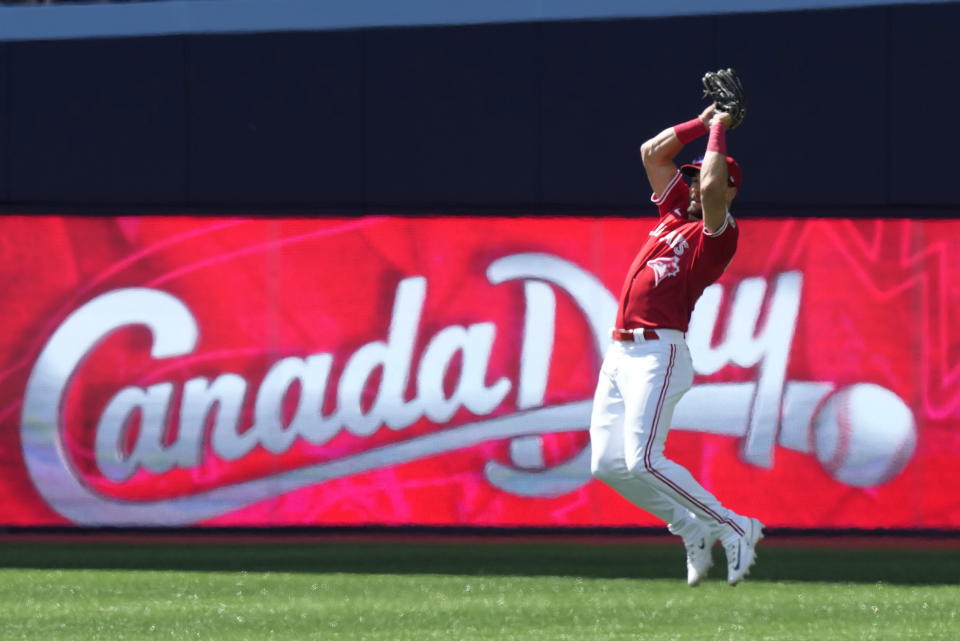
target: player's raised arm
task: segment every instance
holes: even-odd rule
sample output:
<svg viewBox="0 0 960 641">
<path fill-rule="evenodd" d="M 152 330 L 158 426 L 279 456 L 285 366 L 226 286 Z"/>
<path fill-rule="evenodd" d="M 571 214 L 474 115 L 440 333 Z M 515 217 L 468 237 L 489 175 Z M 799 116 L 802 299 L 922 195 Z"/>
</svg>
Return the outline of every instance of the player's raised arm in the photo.
<svg viewBox="0 0 960 641">
<path fill-rule="evenodd" d="M 725 223 L 728 205 L 736 194 L 736 187 L 730 186 L 727 162 L 726 143 L 726 131 L 731 121 L 729 114 L 717 111 L 712 117 L 710 124 L 710 135 L 700 172 L 700 194 L 704 225 L 708 233 L 714 233 Z"/>
<path fill-rule="evenodd" d="M 706 134 L 708 130 L 709 123 L 715 111 L 712 104 L 696 118 L 665 129 L 655 136 L 642 144 L 640 148 L 640 153 L 648 179 L 654 194 L 662 196 L 663 192 L 677 172 L 677 168 L 673 160 L 683 147 L 688 143 Z"/>
</svg>

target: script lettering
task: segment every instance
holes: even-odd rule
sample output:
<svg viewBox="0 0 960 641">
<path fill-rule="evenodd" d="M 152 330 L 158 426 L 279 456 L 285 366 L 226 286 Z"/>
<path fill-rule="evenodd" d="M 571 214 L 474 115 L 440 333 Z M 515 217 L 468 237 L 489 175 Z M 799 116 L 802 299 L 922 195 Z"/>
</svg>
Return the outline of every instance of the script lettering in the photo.
<svg viewBox="0 0 960 641">
<path fill-rule="evenodd" d="M 187 466 L 197 463 L 189 459 L 189 452 L 178 453 L 173 448 L 164 446 L 162 442 L 167 411 L 173 386 L 167 382 L 143 389 L 138 387 L 125 388 L 111 399 L 103 413 L 97 427 L 95 443 L 95 454 L 98 465 L 103 475 L 115 481 L 122 481 L 132 476 L 140 466 L 157 473 L 163 473 L 176 465 Z M 140 415 L 140 431 L 134 448 L 128 457 L 124 456 L 121 447 L 127 427 L 136 415 Z"/>
<path fill-rule="evenodd" d="M 485 386 L 484 382 L 495 335 L 495 326 L 491 323 L 478 323 L 466 328 L 455 326 L 446 328 L 437 334 L 426 349 L 418 374 L 418 390 L 427 417 L 436 422 L 446 422 L 462 406 L 477 415 L 487 415 L 501 402 L 511 388 L 509 379 L 501 378 L 491 387 Z M 459 381 L 450 398 L 444 398 L 443 382 L 454 356 L 459 351 L 463 358 Z"/>
<path fill-rule="evenodd" d="M 552 339 L 555 320 L 555 300 L 551 291 L 540 280 L 550 283 L 572 298 L 589 323 L 598 355 L 602 355 L 609 344 L 609 326 L 616 314 L 616 301 L 599 280 L 575 264 L 547 254 L 529 253 L 506 257 L 491 263 L 487 273 L 490 282 L 496 284 L 523 278 L 526 298 L 524 326 L 525 330 L 521 369 L 523 389 L 536 390 L 540 396 L 529 395 L 525 399 L 526 403 L 542 405 L 542 390 L 546 389 L 552 346 L 543 343 L 538 339 L 540 327 L 546 327 Z M 494 486 L 511 493 L 523 496 L 557 496 L 577 489 L 590 480 L 589 464 L 590 450 L 589 445 L 568 460 L 548 469 L 535 464 L 543 458 L 542 440 L 532 420 L 530 434 L 521 436 L 510 443 L 514 467 L 490 460 L 484 468 L 485 477 Z M 581 418 L 585 430 L 589 422 L 589 401 Z"/>
<path fill-rule="evenodd" d="M 416 401 L 406 402 L 403 397 L 411 367 L 413 347 L 426 293 L 426 280 L 422 277 L 404 279 L 398 286 L 387 340 L 371 342 L 359 349 L 350 359 L 341 377 L 338 390 L 338 418 L 352 434 L 363 436 L 371 434 L 383 423 L 394 429 L 401 429 L 416 421 L 423 412 Z M 373 404 L 369 412 L 364 414 L 361 407 L 362 395 L 369 378 L 377 368 L 382 368 L 382 379 Z"/>
<path fill-rule="evenodd" d="M 750 410 L 747 432 L 742 443 L 741 456 L 748 462 L 765 467 L 772 467 L 774 446 L 779 428 L 782 398 L 786 380 L 786 369 L 795 331 L 800 302 L 802 279 L 801 272 L 786 272 L 777 276 L 767 309 L 766 321 L 761 328 L 759 323 L 767 289 L 767 280 L 763 278 L 749 278 L 741 281 L 735 292 L 732 307 L 719 344 L 713 345 L 712 341 L 718 322 L 723 289 L 718 283 L 708 287 L 699 300 L 692 316 L 687 339 L 695 371 L 702 375 L 712 374 L 729 364 L 745 367 L 758 366 L 756 391 Z"/>
<path fill-rule="evenodd" d="M 470 421 L 365 452 L 179 498 L 138 503 L 102 497 L 76 477 L 62 443 L 61 408 L 72 379 L 104 338 L 123 327 L 145 326 L 152 335 L 151 358 L 158 360 L 191 354 L 199 337 L 196 321 L 184 303 L 163 291 L 141 288 L 119 289 L 98 296 L 68 315 L 43 348 L 28 381 L 21 427 L 25 461 L 37 488 L 55 510 L 78 523 L 113 525 L 182 525 L 310 484 L 498 439 L 510 439 L 511 465 L 489 460 L 483 471 L 491 485 L 521 496 L 558 496 L 589 482 L 589 446 L 552 468 L 544 466 L 542 433 L 586 430 L 590 414 L 590 399 L 544 407 L 555 337 L 558 294 L 568 296 L 587 322 L 595 353 L 584 357 L 584 367 L 595 367 L 609 343 L 608 329 L 616 313 L 616 300 L 596 277 L 570 261 L 545 253 L 522 253 L 492 261 L 486 275 L 492 286 L 517 281 L 524 295 L 523 331 L 517 377 L 517 412 Z M 514 383 L 504 375 L 488 383 L 491 355 L 497 340 L 497 326 L 491 322 L 442 326 L 430 337 L 419 337 L 428 281 L 424 276 L 411 276 L 398 281 L 386 337 L 365 343 L 348 356 L 338 382 L 330 379 L 335 355 L 323 352 L 283 358 L 271 365 L 256 388 L 238 373 L 224 372 L 213 378 L 194 377 L 181 384 L 162 380 L 148 386 L 121 386 L 101 411 L 95 436 L 95 462 L 105 478 L 121 483 L 141 469 L 156 473 L 201 465 L 207 437 L 213 454 L 226 461 L 240 460 L 259 445 L 275 455 L 285 454 L 299 438 L 319 446 L 344 430 L 363 438 L 383 427 L 400 431 L 425 417 L 442 425 L 463 408 L 478 418 L 489 415 L 504 403 Z M 757 383 L 714 384 L 708 404 L 695 386 L 676 412 L 688 426 L 742 437 L 744 459 L 769 466 L 780 423 L 791 425 L 790 443 L 800 443 L 809 412 L 784 402 L 786 365 L 796 325 L 802 279 L 799 272 L 786 272 L 769 281 L 760 277 L 743 280 L 732 293 L 731 312 L 723 328 L 718 327 L 724 290 L 719 284 L 708 288 L 697 307 L 688 335 L 696 372 L 709 375 L 728 365 L 757 368 Z M 254 416 L 247 430 L 239 422 L 249 387 Z M 335 390 L 335 409 L 324 415 L 324 400 Z M 827 390 L 819 385 L 803 398 L 822 396 Z M 793 399 L 799 399 L 802 383 L 792 382 Z M 136 421 L 140 423 L 132 446 L 126 446 Z M 419 362 L 413 353 L 417 344 L 425 345 Z M 178 428 L 168 438 L 168 423 Z M 787 411 L 798 413 L 794 418 L 780 416 Z M 294 406 L 291 419 L 283 409 Z M 724 404 L 725 394 L 737 402 Z"/>
<path fill-rule="evenodd" d="M 154 337 L 150 355 L 155 359 L 184 355 L 193 350 L 198 336 L 196 323 L 186 306 L 173 296 L 160 291 L 143 288 L 130 288 L 105 293 L 75 311 L 57 328 L 40 353 L 27 382 L 21 426 L 21 434 L 26 466 L 36 488 L 55 509 L 78 523 L 115 525 L 154 522 L 157 517 L 169 516 L 163 513 L 148 517 L 140 506 L 129 509 L 124 505 L 107 501 L 93 492 L 74 475 L 61 445 L 60 412 L 69 381 L 99 341 L 119 328 L 134 325 L 146 326 Z M 110 468 L 111 475 L 122 476 L 129 473 L 117 447 L 114 451 L 117 465 Z M 108 451 L 104 443 L 99 443 L 98 454 Z M 116 424 L 112 429 L 120 431 Z"/>
<path fill-rule="evenodd" d="M 211 383 L 207 378 L 199 377 L 189 380 L 185 385 L 181 406 L 178 441 L 182 441 L 192 454 L 192 459 L 199 463 L 203 445 L 203 429 L 210 412 L 216 410 L 211 439 L 213 450 L 221 457 L 227 460 L 235 460 L 244 454 L 244 445 L 236 436 L 236 431 L 247 388 L 247 382 L 237 374 L 226 373 L 219 376 Z"/>
</svg>

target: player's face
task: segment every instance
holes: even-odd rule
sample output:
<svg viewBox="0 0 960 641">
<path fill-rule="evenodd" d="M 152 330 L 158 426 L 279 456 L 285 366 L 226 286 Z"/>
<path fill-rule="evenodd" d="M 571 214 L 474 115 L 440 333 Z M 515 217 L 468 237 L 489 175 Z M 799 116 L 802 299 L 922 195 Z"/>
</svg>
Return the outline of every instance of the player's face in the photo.
<svg viewBox="0 0 960 641">
<path fill-rule="evenodd" d="M 689 177 L 690 186 L 689 189 L 690 199 L 687 211 L 688 218 L 697 220 L 702 219 L 703 215 L 700 197 L 700 191 L 699 172 Z"/>
</svg>

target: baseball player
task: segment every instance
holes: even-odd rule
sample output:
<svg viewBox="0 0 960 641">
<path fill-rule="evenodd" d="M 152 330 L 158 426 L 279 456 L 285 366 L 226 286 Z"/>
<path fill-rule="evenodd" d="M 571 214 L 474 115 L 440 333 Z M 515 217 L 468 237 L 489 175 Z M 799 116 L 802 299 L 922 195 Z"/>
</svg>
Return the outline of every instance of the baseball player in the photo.
<svg viewBox="0 0 960 641">
<path fill-rule="evenodd" d="M 763 534 L 761 521 L 734 513 L 697 482 L 687 470 L 662 454 L 676 404 L 693 383 L 692 361 L 684 338 L 694 305 L 704 289 L 718 279 L 735 254 L 740 229 L 728 210 L 740 187 L 742 176 L 738 163 L 726 153 L 726 132 L 742 119 L 744 105 L 727 101 L 724 105 L 713 104 L 694 119 L 663 130 L 641 146 L 641 157 L 653 192 L 652 201 L 659 209 L 659 220 L 631 264 L 622 289 L 612 344 L 604 357 L 593 406 L 590 433 L 592 449 L 592 474 L 637 506 L 665 521 L 671 533 L 682 537 L 687 553 L 688 585 L 698 585 L 712 566 L 711 546 L 720 539 L 726 551 L 729 585 L 739 584 L 755 561 L 755 547 Z M 704 158 L 677 169 L 673 160 L 684 146 L 709 132 Z M 732 74 L 736 89 L 743 92 L 732 71 L 727 69 L 716 74 Z M 728 77 L 714 82 L 733 82 Z"/>
</svg>

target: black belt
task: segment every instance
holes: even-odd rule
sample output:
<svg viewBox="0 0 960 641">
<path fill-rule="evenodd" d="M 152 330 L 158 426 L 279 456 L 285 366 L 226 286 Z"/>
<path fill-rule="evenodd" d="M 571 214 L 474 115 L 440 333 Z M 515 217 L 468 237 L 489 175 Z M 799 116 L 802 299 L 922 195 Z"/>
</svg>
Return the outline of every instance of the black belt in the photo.
<svg viewBox="0 0 960 641">
<path fill-rule="evenodd" d="M 617 329 L 612 329 L 611 338 L 616 341 L 620 341 L 633 342 L 637 341 L 639 336 L 644 340 L 657 340 L 660 338 L 655 329 L 649 328 L 639 328 L 635 330 Z"/>
</svg>

